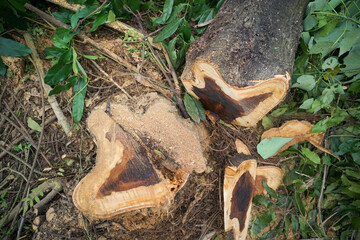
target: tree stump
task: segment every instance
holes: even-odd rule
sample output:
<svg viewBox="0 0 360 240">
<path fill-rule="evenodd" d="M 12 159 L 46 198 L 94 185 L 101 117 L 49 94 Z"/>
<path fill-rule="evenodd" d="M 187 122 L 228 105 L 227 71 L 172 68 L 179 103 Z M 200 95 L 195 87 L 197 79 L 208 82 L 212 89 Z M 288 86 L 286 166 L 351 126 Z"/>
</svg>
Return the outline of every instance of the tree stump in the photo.
<svg viewBox="0 0 360 240">
<path fill-rule="evenodd" d="M 188 50 L 185 68 L 181 77 L 183 84 L 189 93 L 200 100 L 204 107 L 224 120 L 233 123 L 245 126 L 253 126 L 285 97 L 290 85 L 290 75 L 293 69 L 294 59 L 302 26 L 302 18 L 308 0 L 289 1 L 285 0 L 265 0 L 261 1 L 241 0 L 230 0 L 225 2 L 208 28 L 204 35 L 194 41 Z"/>
</svg>

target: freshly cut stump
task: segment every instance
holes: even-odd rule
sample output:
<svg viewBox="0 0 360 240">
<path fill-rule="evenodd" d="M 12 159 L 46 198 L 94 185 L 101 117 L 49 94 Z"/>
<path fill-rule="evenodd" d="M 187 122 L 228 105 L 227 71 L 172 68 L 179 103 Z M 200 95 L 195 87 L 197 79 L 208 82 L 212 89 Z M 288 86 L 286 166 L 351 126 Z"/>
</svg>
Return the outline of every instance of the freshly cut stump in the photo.
<svg viewBox="0 0 360 240">
<path fill-rule="evenodd" d="M 204 171 L 206 167 L 206 161 L 203 156 L 199 138 L 195 127 L 191 122 L 180 117 L 177 112 L 175 105 L 155 94 L 149 94 L 137 99 L 137 106 L 132 108 L 125 104 L 110 104 L 111 116 L 105 112 L 106 106 L 101 106 L 92 112 L 87 121 L 90 132 L 94 135 L 97 146 L 97 160 L 94 169 L 80 181 L 73 192 L 73 202 L 78 209 L 90 217 L 97 219 L 107 219 L 119 214 L 133 210 L 151 207 L 159 207 L 170 203 L 178 191 L 184 186 L 190 173 L 194 170 L 199 173 Z"/>
<path fill-rule="evenodd" d="M 187 54 L 185 67 L 181 78 L 184 85 L 189 93 L 200 100 L 204 107 L 214 114 L 226 121 L 245 126 L 255 126 L 257 122 L 286 96 L 288 90 L 296 52 L 302 27 L 302 19 L 308 0 L 291 1 L 285 0 L 268 0 L 262 1 L 240 0 L 229 0 L 224 3 L 204 34 L 192 43 Z"/>
<path fill-rule="evenodd" d="M 268 166 L 257 167 L 256 159 L 251 155 L 249 150 L 244 143 L 237 139 L 235 143 L 237 148 L 238 154 L 229 160 L 228 166 L 225 168 L 224 183 L 224 224 L 225 232 L 227 232 L 227 239 L 246 239 L 248 229 L 250 221 L 252 198 L 257 195 L 262 193 L 267 194 L 263 186 L 263 181 L 266 181 L 269 187 L 275 190 L 281 185 L 282 181 L 283 173 L 281 169 L 276 167 Z"/>
</svg>

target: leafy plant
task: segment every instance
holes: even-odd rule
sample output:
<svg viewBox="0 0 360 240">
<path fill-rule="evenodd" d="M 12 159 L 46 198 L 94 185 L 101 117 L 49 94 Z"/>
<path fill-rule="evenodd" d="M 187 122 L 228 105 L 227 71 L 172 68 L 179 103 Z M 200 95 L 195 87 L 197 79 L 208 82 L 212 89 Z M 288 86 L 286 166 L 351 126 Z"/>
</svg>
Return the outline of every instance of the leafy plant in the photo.
<svg viewBox="0 0 360 240">
<path fill-rule="evenodd" d="M 335 1 L 317 0 L 309 3 L 304 21 L 304 30 L 301 35 L 301 39 L 295 63 L 290 103 L 281 105 L 269 115 L 270 121 L 283 115 L 315 115 L 322 119 L 314 125 L 312 132 L 321 132 L 327 130 L 329 136 L 325 139 L 331 150 L 340 157 L 341 161 L 331 156 L 317 153 L 304 144 L 299 145 L 300 151 L 293 147 L 284 153 L 299 156 L 300 162 L 290 161 L 286 168 L 286 174 L 284 181 L 288 194 L 285 198 L 281 194 L 275 205 L 279 206 L 280 199 L 286 199 L 287 204 L 282 207 L 289 207 L 290 202 L 293 206 L 286 214 L 280 224 L 267 234 L 287 235 L 290 230 L 296 235 L 305 238 L 319 238 L 354 239 L 360 229 L 360 176 L 359 172 L 360 156 L 360 109 L 359 105 L 360 81 L 360 24 L 359 19 L 360 9 L 357 1 Z M 266 219 L 269 225 L 269 218 L 257 216 L 254 223 L 252 232 L 254 236 L 259 233 L 256 227 L 261 226 L 262 219 Z"/>
</svg>

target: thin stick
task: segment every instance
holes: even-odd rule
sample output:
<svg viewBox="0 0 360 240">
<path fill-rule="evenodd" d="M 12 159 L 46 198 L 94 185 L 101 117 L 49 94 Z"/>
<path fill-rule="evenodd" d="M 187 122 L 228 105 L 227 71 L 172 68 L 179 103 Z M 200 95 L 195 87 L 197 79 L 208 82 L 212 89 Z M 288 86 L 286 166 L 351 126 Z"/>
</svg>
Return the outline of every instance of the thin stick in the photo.
<svg viewBox="0 0 360 240">
<path fill-rule="evenodd" d="M 134 98 L 122 87 L 116 82 L 115 82 L 113 78 L 108 74 L 93 60 L 91 60 L 91 63 L 104 75 L 117 87 L 129 98 L 132 99 Z"/>
<path fill-rule="evenodd" d="M 31 169 L 31 165 L 24 161 L 20 158 L 15 155 L 6 149 L 0 146 L 0 149 L 8 154 L 23 164 L 30 169 Z M 38 174 L 44 176 L 45 174 L 37 170 L 33 170 Z"/>
<path fill-rule="evenodd" d="M 42 85 L 42 87 L 47 97 L 47 99 L 55 114 L 58 120 L 58 122 L 64 131 L 67 136 L 71 136 L 71 130 L 70 125 L 67 120 L 62 111 L 57 101 L 55 96 L 48 96 L 49 93 L 52 89 L 49 85 L 45 84 L 44 79 L 45 74 L 43 68 L 43 64 L 37 52 L 36 48 L 32 39 L 31 35 L 27 33 L 23 33 L 24 37 L 28 47 L 30 48 L 32 52 L 33 64 L 38 73 L 39 80 Z"/>
<path fill-rule="evenodd" d="M 37 150 L 37 146 L 32 138 L 19 127 L 10 119 L 6 116 L 0 112 L 0 116 L 6 120 L 22 134 L 27 141 L 29 141 L 32 146 Z M 40 153 L 46 162 L 48 163 L 50 167 L 54 167 L 52 165 L 43 153 Z"/>
<path fill-rule="evenodd" d="M 45 108 L 44 91 L 42 77 L 40 82 L 39 80 L 39 86 L 41 90 L 42 110 L 42 122 L 41 126 L 42 126 L 38 143 L 36 152 L 33 161 L 31 169 L 29 175 L 28 180 L 26 184 L 24 193 L 22 198 L 23 200 L 26 192 L 26 197 L 28 197 L 29 192 L 30 188 L 30 183 L 36 164 L 38 156 L 40 151 L 41 143 L 43 137 L 45 124 Z M 25 211 L 24 210 L 20 221 L 20 222 L 17 234 L 17 238 L 19 238 L 22 230 L 25 215 Z M 24 33 L 25 41 L 26 39 L 27 44 L 29 44 L 29 42 L 33 44 L 33 42 L 30 34 L 28 33 Z M 26 202 L 24 202 L 25 203 L 23 205 L 25 209 Z M 35 67 L 38 71 L 40 68 Z M 39 76 L 40 76 L 41 72 L 38 72 Z M 34 56 L 34 51 L 33 54 Z"/>
</svg>

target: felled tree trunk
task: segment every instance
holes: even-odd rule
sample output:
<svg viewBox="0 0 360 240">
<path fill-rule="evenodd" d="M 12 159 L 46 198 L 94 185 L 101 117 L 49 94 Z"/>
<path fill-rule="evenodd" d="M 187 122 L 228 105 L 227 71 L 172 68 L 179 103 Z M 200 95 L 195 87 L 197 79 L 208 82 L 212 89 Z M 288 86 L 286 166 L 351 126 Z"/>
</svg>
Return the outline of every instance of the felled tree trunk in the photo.
<svg viewBox="0 0 360 240">
<path fill-rule="evenodd" d="M 203 36 L 194 41 L 188 50 L 186 65 L 181 78 L 188 92 L 199 99 L 204 107 L 217 115 L 226 121 L 245 126 L 253 126 L 285 97 L 289 86 L 295 55 L 301 30 L 302 17 L 308 1 L 304 0 L 291 1 L 283 0 L 263 0 L 259 1 L 243 0 L 227 0 L 223 5 Z"/>
</svg>

